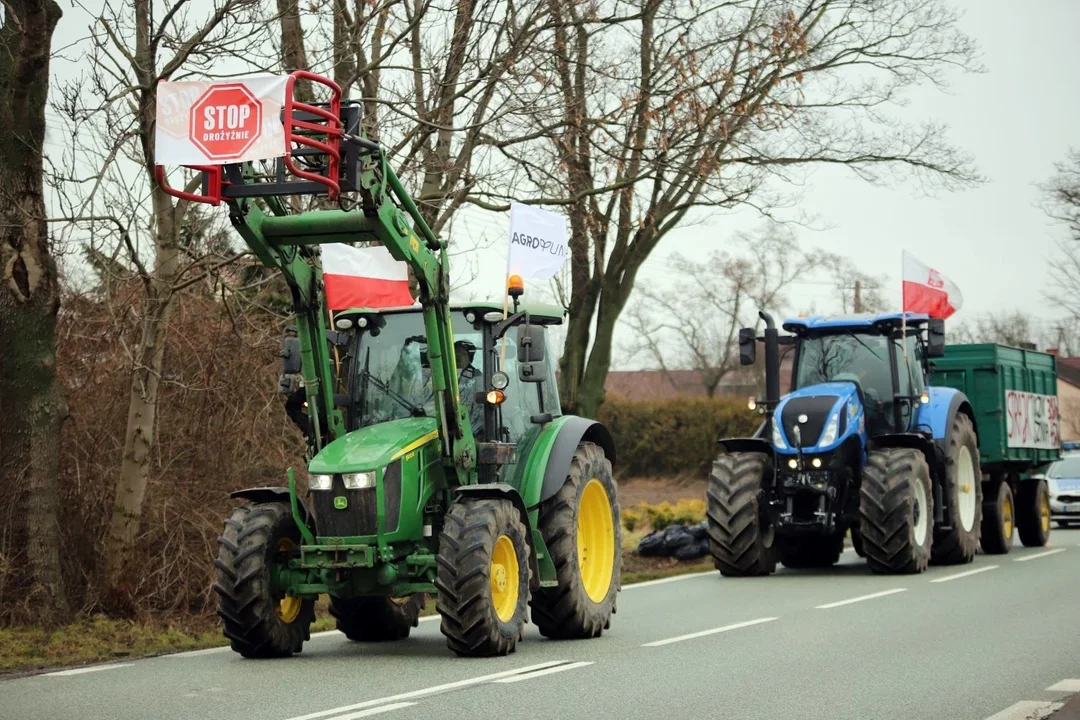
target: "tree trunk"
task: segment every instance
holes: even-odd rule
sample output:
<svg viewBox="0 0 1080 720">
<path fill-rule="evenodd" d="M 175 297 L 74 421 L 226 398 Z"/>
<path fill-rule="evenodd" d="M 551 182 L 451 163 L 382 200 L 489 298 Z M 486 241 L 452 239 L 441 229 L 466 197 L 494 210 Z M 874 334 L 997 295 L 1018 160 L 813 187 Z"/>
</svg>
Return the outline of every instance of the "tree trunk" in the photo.
<svg viewBox="0 0 1080 720">
<path fill-rule="evenodd" d="M 0 33 L 0 266 L 0 442 L 0 476 L 3 482 L 25 488 L 27 559 L 33 584 L 32 594 L 43 625 L 60 623 L 70 616 L 61 570 L 58 506 L 59 433 L 67 412 L 65 395 L 56 374 L 55 323 L 60 304 L 59 280 L 55 261 L 50 252 L 43 189 L 43 146 L 52 34 L 62 12 L 52 0 L 12 0 L 5 4 L 5 21 Z"/>
<path fill-rule="evenodd" d="M 595 336 L 588 358 L 578 395 L 579 399 L 576 414 L 589 418 L 595 418 L 606 397 L 606 378 L 610 369 L 615 326 L 628 298 L 633 281 L 631 277 L 622 281 L 622 288 L 617 280 L 606 280 L 600 296 Z"/>
</svg>

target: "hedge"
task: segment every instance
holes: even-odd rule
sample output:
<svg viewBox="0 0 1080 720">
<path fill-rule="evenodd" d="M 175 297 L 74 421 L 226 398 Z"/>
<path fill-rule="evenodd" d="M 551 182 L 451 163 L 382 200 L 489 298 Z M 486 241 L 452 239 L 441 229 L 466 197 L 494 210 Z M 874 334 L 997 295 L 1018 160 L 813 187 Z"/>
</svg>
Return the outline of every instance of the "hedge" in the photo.
<svg viewBox="0 0 1080 720">
<path fill-rule="evenodd" d="M 622 476 L 646 476 L 687 474 L 706 474 L 717 452 L 717 440 L 722 437 L 748 436 L 761 424 L 761 416 L 747 409 L 746 400 L 731 398 L 682 398 L 662 401 L 644 401 L 608 400 L 601 406 L 598 419 L 608 427 L 615 439 L 617 458 L 617 473 Z"/>
</svg>

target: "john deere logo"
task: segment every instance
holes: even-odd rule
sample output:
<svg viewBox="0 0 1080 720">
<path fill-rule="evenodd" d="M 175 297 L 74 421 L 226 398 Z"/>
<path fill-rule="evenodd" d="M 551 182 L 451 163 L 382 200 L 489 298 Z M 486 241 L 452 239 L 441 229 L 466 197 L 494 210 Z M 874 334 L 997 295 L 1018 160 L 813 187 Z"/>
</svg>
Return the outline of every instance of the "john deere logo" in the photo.
<svg viewBox="0 0 1080 720">
<path fill-rule="evenodd" d="M 338 496 L 334 498 L 334 507 L 339 510 L 343 510 L 347 508 L 348 504 L 348 499 L 344 496 Z"/>
</svg>

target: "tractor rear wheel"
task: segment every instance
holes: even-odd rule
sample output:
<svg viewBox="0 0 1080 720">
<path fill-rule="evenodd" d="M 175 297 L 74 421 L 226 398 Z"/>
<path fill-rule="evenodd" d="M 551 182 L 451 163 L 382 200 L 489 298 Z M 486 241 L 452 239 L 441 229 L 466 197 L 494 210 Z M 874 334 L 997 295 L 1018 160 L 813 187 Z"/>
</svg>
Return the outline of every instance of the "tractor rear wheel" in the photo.
<svg viewBox="0 0 1080 720">
<path fill-rule="evenodd" d="M 730 453 L 719 456 L 713 463 L 707 493 L 707 524 L 710 541 L 710 550 L 715 567 L 724 576 L 736 577 L 769 575 L 775 571 L 776 561 L 772 528 L 768 526 L 759 506 L 759 495 L 767 465 L 766 455 L 759 453 Z"/>
<path fill-rule="evenodd" d="M 832 536 L 811 535 L 782 538 L 777 540 L 777 551 L 780 562 L 789 569 L 806 569 L 831 567 L 838 562 L 843 549 L 843 536 Z"/>
<path fill-rule="evenodd" d="M 1016 526 L 1022 543 L 1025 547 L 1041 547 L 1047 545 L 1050 536 L 1051 522 L 1051 513 L 1047 483 L 1044 479 L 1020 481 L 1018 493 Z"/>
<path fill-rule="evenodd" d="M 978 443 L 970 418 L 966 415 L 958 412 L 953 420 L 946 463 L 945 488 L 952 488 L 952 495 L 948 504 L 947 524 L 951 526 L 950 530 L 935 530 L 931 560 L 936 565 L 966 564 L 972 562 L 978 549 L 982 518 L 983 489 Z"/>
<path fill-rule="evenodd" d="M 301 651 L 303 643 L 310 638 L 310 626 L 314 619 L 314 599 L 289 596 L 273 588 L 271 579 L 272 566 L 284 566 L 301 541 L 300 533 L 287 506 L 282 503 L 270 502 L 238 505 L 225 522 L 224 533 L 218 538 L 219 552 L 214 564 L 217 570 L 214 588 L 218 595 L 217 611 L 224 624 L 224 635 L 229 639 L 233 650 L 248 658 L 285 657 Z"/>
<path fill-rule="evenodd" d="M 620 510 L 611 465 L 602 448 L 592 442 L 581 442 L 575 452 L 566 479 L 559 491 L 540 506 L 538 525 L 556 570 L 558 585 L 552 588 L 539 588 L 531 599 L 532 619 L 543 636 L 555 639 L 587 638 L 598 637 L 609 626 L 620 585 L 622 552 Z"/>
<path fill-rule="evenodd" d="M 984 503 L 980 542 L 983 551 L 988 554 L 1006 554 L 1011 550 L 1014 534 L 1015 503 L 1010 485 L 1006 482 L 1004 477 L 996 476 L 989 480 L 984 488 L 985 496 L 991 500 Z"/>
<path fill-rule="evenodd" d="M 407 638 L 412 628 L 418 625 L 419 614 L 425 603 L 426 597 L 424 592 L 401 598 L 379 597 L 329 598 L 329 612 L 336 620 L 337 629 L 352 641 L 367 642 L 385 642 Z"/>
<path fill-rule="evenodd" d="M 861 538 L 871 572 L 882 574 L 906 574 L 921 573 L 927 569 L 933 540 L 933 498 L 929 469 L 924 456 L 919 451 L 905 448 L 891 448 L 871 452 L 863 472 L 860 492 Z"/>
<path fill-rule="evenodd" d="M 441 630 L 450 649 L 460 656 L 476 657 L 506 655 L 515 651 L 518 640 L 523 636 L 530 582 L 529 550 L 527 529 L 513 503 L 508 500 L 487 498 L 463 499 L 454 503 L 445 517 L 444 528 L 440 534 L 436 584 L 438 590 L 437 609 L 442 617 Z"/>
</svg>

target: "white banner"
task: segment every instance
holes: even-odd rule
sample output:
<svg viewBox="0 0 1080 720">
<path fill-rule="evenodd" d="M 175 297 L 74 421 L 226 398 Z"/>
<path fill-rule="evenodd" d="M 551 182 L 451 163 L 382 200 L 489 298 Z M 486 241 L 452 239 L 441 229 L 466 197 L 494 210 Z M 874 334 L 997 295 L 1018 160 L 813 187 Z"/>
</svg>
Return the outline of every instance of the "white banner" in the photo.
<svg viewBox="0 0 1080 720">
<path fill-rule="evenodd" d="M 568 255 L 566 221 L 564 216 L 533 206 L 512 202 L 510 217 L 510 239 L 507 268 L 508 275 L 516 274 L 526 278 L 545 280 L 554 276 L 562 266 Z"/>
<path fill-rule="evenodd" d="M 1015 391 L 1005 391 L 1005 404 L 1007 423 L 1007 447 L 1015 447 L 1045 449 L 1058 449 L 1060 442 L 1058 397 Z"/>
<path fill-rule="evenodd" d="M 214 165 L 262 160 L 284 156 L 286 150 L 281 116 L 287 76 L 256 76 L 221 82 L 201 81 L 159 82 L 157 92 L 156 123 L 156 163 L 160 165 Z"/>
</svg>

